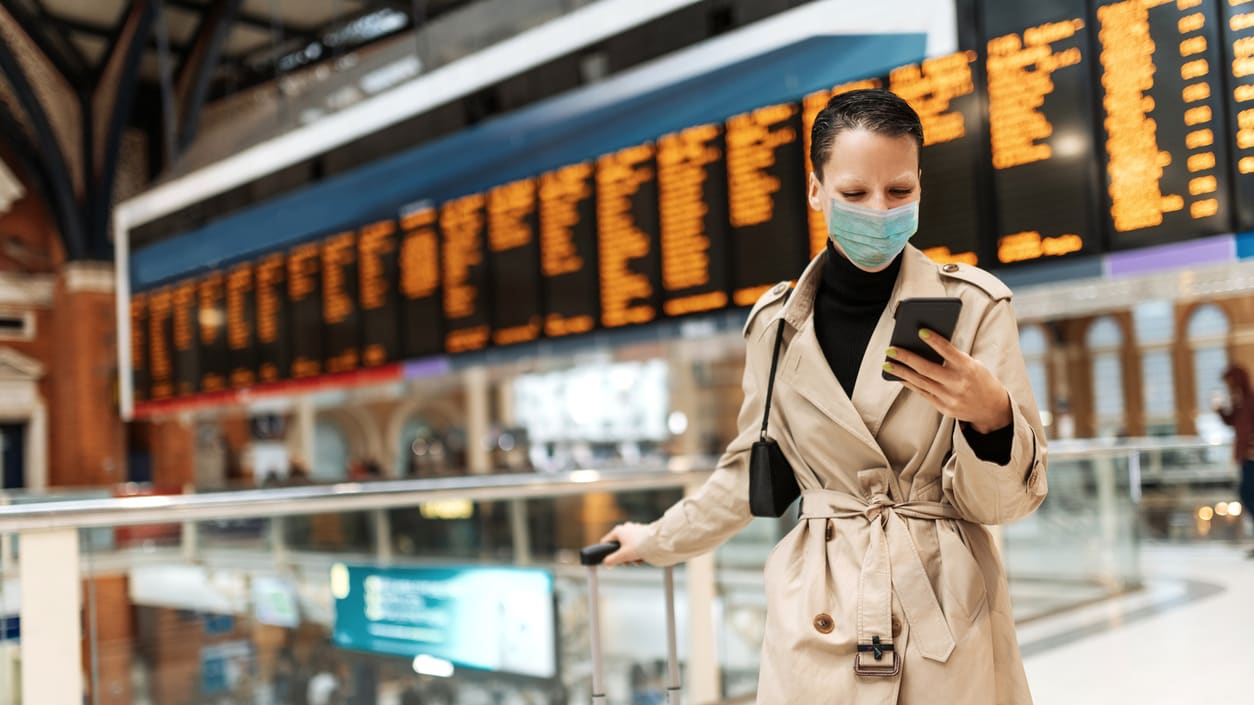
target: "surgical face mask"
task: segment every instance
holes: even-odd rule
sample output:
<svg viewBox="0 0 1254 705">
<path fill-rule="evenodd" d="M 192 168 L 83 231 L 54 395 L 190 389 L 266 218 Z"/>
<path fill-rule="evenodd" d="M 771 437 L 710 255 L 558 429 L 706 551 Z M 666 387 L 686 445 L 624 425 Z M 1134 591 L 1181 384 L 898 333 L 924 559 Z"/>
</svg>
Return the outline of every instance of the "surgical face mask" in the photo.
<svg viewBox="0 0 1254 705">
<path fill-rule="evenodd" d="M 877 269 L 889 263 L 901 252 L 912 235 L 917 231 L 919 200 L 885 211 L 873 209 L 849 203 L 833 198 L 830 203 L 827 221 L 829 235 L 840 247 L 851 262 L 863 269 Z"/>
</svg>

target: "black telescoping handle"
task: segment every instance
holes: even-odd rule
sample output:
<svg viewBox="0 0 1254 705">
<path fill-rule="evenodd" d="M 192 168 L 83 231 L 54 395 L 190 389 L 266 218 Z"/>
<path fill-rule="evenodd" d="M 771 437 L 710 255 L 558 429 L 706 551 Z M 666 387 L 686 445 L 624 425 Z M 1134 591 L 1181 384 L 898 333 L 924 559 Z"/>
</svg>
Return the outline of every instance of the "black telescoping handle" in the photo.
<svg viewBox="0 0 1254 705">
<path fill-rule="evenodd" d="M 600 565 L 607 557 L 617 551 L 621 546 L 620 542 L 613 541 L 585 547 L 580 551 L 580 561 L 581 565 L 588 566 Z"/>
</svg>

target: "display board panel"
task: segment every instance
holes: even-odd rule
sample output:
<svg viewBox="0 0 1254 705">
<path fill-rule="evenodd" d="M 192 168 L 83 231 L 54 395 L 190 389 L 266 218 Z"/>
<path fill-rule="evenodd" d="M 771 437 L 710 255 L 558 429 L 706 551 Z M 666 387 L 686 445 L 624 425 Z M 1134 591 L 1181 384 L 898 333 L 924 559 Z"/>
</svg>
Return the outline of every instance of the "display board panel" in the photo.
<svg viewBox="0 0 1254 705">
<path fill-rule="evenodd" d="M 540 266 L 540 240 L 538 234 L 537 179 L 525 179 L 491 189 L 488 198 L 488 243 L 492 281 L 492 343 L 501 346 L 533 341 L 539 338 L 543 329 L 542 282 Z"/>
<path fill-rule="evenodd" d="M 254 283 L 254 265 L 248 261 L 232 267 L 226 279 L 226 305 L 229 370 L 229 385 L 234 388 L 245 388 L 253 386 L 257 379 L 257 354 L 256 347 L 257 307 Z"/>
<path fill-rule="evenodd" d="M 627 148 L 600 158 L 597 163 L 597 217 L 602 324 L 608 328 L 647 323 L 657 319 L 661 279 L 659 249 L 655 145 L 648 143 Z"/>
<path fill-rule="evenodd" d="M 810 242 L 806 211 L 805 174 L 802 146 L 802 120 L 800 104 L 787 103 L 765 107 L 731 117 L 726 128 L 732 302 L 738 306 L 751 306 L 768 289 L 780 281 L 798 279 L 804 267 Z"/>
<path fill-rule="evenodd" d="M 200 351 L 198 342 L 199 332 L 199 309 L 197 280 L 188 279 L 176 283 L 172 290 L 172 301 L 171 338 L 173 346 L 174 380 L 174 395 L 180 397 L 192 395 L 200 390 Z"/>
<path fill-rule="evenodd" d="M 324 346 L 324 370 L 329 373 L 351 372 L 360 366 L 361 327 L 357 233 L 349 230 L 335 235 L 321 242 L 321 285 Z"/>
<path fill-rule="evenodd" d="M 292 379 L 301 379 L 319 375 L 323 369 L 323 321 L 320 268 L 321 260 L 319 243 L 314 242 L 300 245 L 289 251 L 287 258 L 287 291 L 291 356 L 288 375 Z"/>
<path fill-rule="evenodd" d="M 1235 226 L 1238 231 L 1254 230 L 1254 0 L 1221 0 L 1222 18 L 1221 24 L 1227 79 L 1223 104 L 1226 109 L 1226 141 L 1232 151 L 1230 174 L 1234 181 L 1235 215 Z"/>
<path fill-rule="evenodd" d="M 200 364 L 200 390 L 206 392 L 219 392 L 227 389 L 230 369 L 229 351 L 227 337 L 227 319 L 225 295 L 225 273 L 219 271 L 209 273 L 198 281 L 198 336 Z"/>
<path fill-rule="evenodd" d="M 1221 143 L 1224 124 L 1218 14 L 1211 0 L 1152 1 L 1148 0 L 1097 0 L 1096 11 L 1102 93 L 1103 134 L 1105 139 L 1106 220 L 1112 248 L 1118 249 L 1155 244 L 1227 231 L 1229 221 L 1228 154 Z"/>
<path fill-rule="evenodd" d="M 401 220 L 402 234 L 400 256 L 401 332 L 402 353 L 405 357 L 416 358 L 437 354 L 443 350 L 443 312 L 440 294 L 440 250 L 437 223 L 438 213 L 434 207 L 422 207 L 403 214 Z"/>
<path fill-rule="evenodd" d="M 367 225 L 361 228 L 358 235 L 358 248 L 359 306 L 361 321 L 361 364 L 365 367 L 374 367 L 401 360 L 401 339 L 399 285 L 399 246 L 397 224 L 392 218 Z"/>
<path fill-rule="evenodd" d="M 1094 119 L 1098 89 L 1093 83 L 1090 30 L 1085 0 L 1044 0 L 1032 3 L 980 3 L 982 22 L 986 37 L 986 63 L 993 195 L 996 264 L 1008 264 L 1099 252 L 1104 244 L 1097 214 L 1101 199 L 1096 158 Z"/>
<path fill-rule="evenodd" d="M 728 260 L 727 179 L 724 155 L 725 145 L 722 125 L 705 124 L 662 136 L 657 142 L 658 199 L 662 273 L 663 313 L 671 317 L 725 308 L 728 304 Z"/>
<path fill-rule="evenodd" d="M 134 402 L 146 401 L 150 393 L 150 382 L 148 372 L 149 345 L 148 304 L 148 295 L 142 292 L 132 294 L 129 306 L 130 328 L 130 349 L 131 383 Z"/>
<path fill-rule="evenodd" d="M 471 194 L 443 204 L 440 208 L 439 224 L 441 247 L 441 266 L 443 289 L 443 305 L 445 324 L 445 348 L 450 354 L 484 349 L 490 341 L 490 279 L 486 255 L 486 199 L 484 194 Z"/>
<path fill-rule="evenodd" d="M 597 248 L 597 227 L 595 167 L 591 162 L 583 162 L 542 174 L 539 184 L 539 211 L 544 322 L 544 335 L 553 338 L 589 332 L 596 327 L 600 312 L 600 301 Z"/>
<path fill-rule="evenodd" d="M 982 126 L 980 98 L 976 91 L 976 75 L 980 69 L 976 51 L 966 51 L 927 60 L 895 69 L 889 75 L 888 88 L 908 101 L 920 116 L 924 135 L 924 145 L 920 153 L 921 189 L 919 229 L 910 242 L 938 263 L 958 262 L 974 265 L 982 264 L 983 244 L 989 236 L 983 231 L 981 208 L 987 208 L 979 188 L 983 163 L 985 134 Z"/>
<path fill-rule="evenodd" d="M 261 259 L 255 271 L 256 335 L 257 381 L 265 383 L 274 382 L 286 377 L 292 353 L 287 288 L 287 256 L 283 253 L 276 253 Z"/>
</svg>

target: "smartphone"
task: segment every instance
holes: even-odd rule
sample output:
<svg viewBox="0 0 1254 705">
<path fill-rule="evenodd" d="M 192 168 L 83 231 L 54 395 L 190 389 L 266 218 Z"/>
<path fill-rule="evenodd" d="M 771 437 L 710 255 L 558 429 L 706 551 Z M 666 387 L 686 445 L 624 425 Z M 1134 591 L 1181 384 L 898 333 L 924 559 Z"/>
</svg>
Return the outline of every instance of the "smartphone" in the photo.
<svg viewBox="0 0 1254 705">
<path fill-rule="evenodd" d="M 938 334 L 947 339 L 951 339 L 956 326 L 961 308 L 961 299 L 943 296 L 942 298 L 911 298 L 900 301 L 895 312 L 895 325 L 892 333 L 890 346 L 911 351 L 926 359 L 939 364 L 943 363 L 943 358 L 918 336 L 919 331 L 925 328 Z M 899 381 L 898 377 L 887 371 L 882 371 L 884 380 Z M 902 364 L 893 360 L 894 365 Z"/>
</svg>

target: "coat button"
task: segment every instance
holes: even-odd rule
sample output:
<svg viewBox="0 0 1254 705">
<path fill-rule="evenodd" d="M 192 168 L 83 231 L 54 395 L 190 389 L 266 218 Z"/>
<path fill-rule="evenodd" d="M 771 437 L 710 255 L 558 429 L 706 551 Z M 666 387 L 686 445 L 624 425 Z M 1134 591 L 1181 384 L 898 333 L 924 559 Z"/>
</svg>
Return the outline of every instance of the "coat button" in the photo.
<svg viewBox="0 0 1254 705">
<path fill-rule="evenodd" d="M 788 283 L 781 282 L 774 287 L 772 293 L 777 294 L 781 294 L 788 289 Z"/>
<path fill-rule="evenodd" d="M 826 520 L 825 537 L 825 541 L 831 541 L 834 537 L 834 523 L 829 519 Z"/>
<path fill-rule="evenodd" d="M 828 634 L 832 632 L 834 628 L 834 623 L 832 617 L 825 613 L 815 616 L 814 623 L 815 629 L 821 633 Z"/>
<path fill-rule="evenodd" d="M 892 618 L 892 633 L 894 637 L 898 637 L 901 632 L 901 623 L 898 617 L 894 616 Z"/>
<path fill-rule="evenodd" d="M 943 271 L 947 273 L 954 273 L 959 271 L 959 265 L 952 263 L 950 263 L 943 266 Z"/>
</svg>

